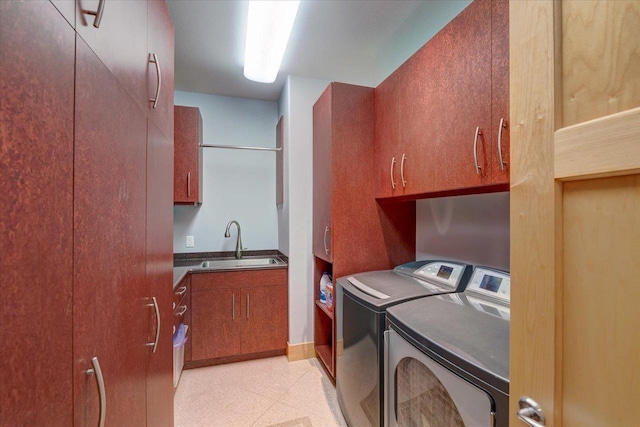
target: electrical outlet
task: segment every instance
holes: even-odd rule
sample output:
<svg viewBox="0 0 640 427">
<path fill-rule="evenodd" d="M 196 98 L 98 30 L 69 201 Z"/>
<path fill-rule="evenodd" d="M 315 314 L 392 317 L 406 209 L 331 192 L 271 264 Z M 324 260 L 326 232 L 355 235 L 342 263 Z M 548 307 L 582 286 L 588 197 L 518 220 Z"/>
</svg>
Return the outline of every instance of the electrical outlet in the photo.
<svg viewBox="0 0 640 427">
<path fill-rule="evenodd" d="M 193 235 L 190 235 L 186 236 L 186 247 L 189 248 L 193 248 L 194 246 L 194 237 Z"/>
</svg>

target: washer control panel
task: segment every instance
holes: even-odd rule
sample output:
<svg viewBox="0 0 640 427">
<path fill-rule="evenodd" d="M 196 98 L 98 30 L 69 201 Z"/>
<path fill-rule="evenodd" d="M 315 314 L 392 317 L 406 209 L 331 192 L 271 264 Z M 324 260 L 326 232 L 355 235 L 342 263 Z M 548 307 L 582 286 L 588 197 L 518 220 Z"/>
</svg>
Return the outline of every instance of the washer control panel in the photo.
<svg viewBox="0 0 640 427">
<path fill-rule="evenodd" d="M 486 296 L 504 303 L 509 304 L 510 300 L 510 278 L 509 274 L 505 272 L 482 267 L 476 267 L 466 289 L 480 295 Z"/>
<path fill-rule="evenodd" d="M 455 289 L 459 283 L 466 265 L 449 262 L 438 261 L 427 264 L 414 271 L 413 275 L 417 277 L 422 277 L 433 283 L 439 283 Z"/>
</svg>

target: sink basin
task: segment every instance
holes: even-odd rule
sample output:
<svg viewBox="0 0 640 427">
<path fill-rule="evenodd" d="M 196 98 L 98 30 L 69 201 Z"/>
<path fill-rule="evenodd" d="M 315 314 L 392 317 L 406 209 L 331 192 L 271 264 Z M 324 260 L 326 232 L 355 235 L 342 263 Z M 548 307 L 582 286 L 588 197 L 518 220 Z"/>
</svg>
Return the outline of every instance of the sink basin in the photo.
<svg viewBox="0 0 640 427">
<path fill-rule="evenodd" d="M 257 267 L 263 267 L 285 265 L 285 262 L 275 257 L 245 257 L 247 258 L 235 259 L 230 259 L 226 258 L 220 259 L 214 259 L 203 261 L 200 265 L 200 269 L 208 269 L 212 270 L 221 269 L 246 268 Z"/>
</svg>

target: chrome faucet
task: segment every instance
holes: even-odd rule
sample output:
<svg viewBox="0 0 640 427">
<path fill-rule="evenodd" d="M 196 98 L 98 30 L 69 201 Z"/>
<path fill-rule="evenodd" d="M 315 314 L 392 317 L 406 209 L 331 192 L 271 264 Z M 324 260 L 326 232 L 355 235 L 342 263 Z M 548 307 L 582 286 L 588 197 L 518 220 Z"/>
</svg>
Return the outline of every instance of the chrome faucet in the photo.
<svg viewBox="0 0 640 427">
<path fill-rule="evenodd" d="M 230 228 L 233 223 L 237 226 L 237 232 L 238 230 L 237 237 L 235 256 L 238 259 L 242 258 L 242 251 L 241 230 L 240 225 L 237 221 L 233 220 L 231 220 L 227 225 L 225 231 L 224 237 L 229 239 L 230 235 Z"/>
</svg>

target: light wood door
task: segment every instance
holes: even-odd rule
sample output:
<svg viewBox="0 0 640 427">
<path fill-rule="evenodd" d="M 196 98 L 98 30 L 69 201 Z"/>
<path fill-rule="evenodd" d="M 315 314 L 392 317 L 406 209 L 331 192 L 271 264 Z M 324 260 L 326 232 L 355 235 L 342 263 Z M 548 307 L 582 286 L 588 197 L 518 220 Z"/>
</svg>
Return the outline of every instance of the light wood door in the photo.
<svg viewBox="0 0 640 427">
<path fill-rule="evenodd" d="M 524 425 L 517 416 L 519 398 L 529 396 L 541 406 L 548 426 L 638 426 L 635 408 L 640 397 L 640 310 L 637 306 L 640 296 L 640 4 L 636 1 L 543 1 L 510 3 L 511 182 L 511 271 L 512 275 L 510 425 Z"/>
</svg>

